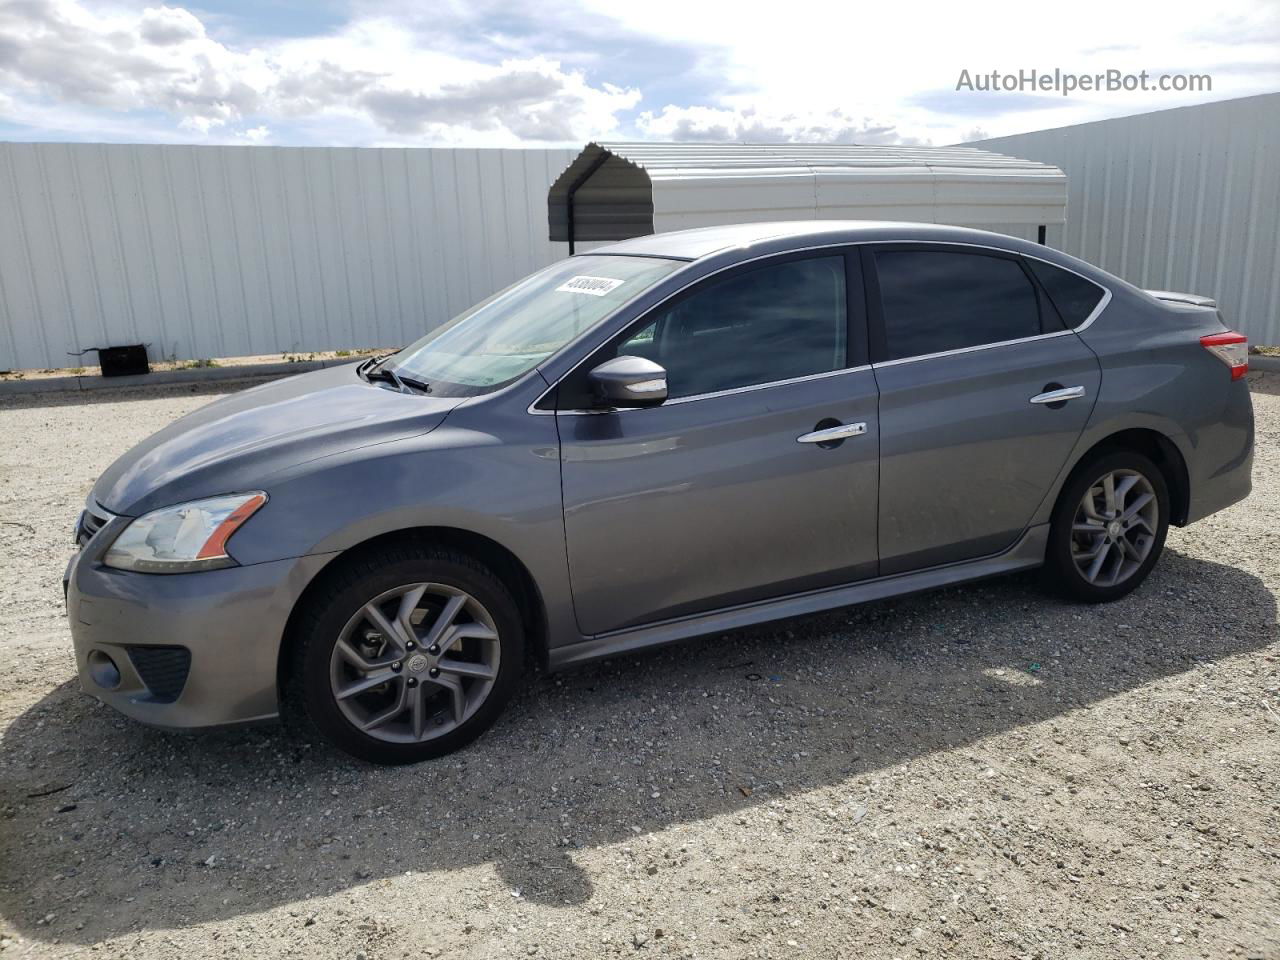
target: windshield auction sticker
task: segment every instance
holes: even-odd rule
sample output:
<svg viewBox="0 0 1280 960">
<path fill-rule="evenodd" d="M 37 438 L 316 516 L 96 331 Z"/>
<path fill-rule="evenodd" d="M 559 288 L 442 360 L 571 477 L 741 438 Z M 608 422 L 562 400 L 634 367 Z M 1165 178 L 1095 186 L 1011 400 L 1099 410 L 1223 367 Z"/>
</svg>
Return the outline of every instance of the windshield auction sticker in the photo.
<svg viewBox="0 0 1280 960">
<path fill-rule="evenodd" d="M 560 286 L 556 288 L 557 292 L 564 292 L 600 296 L 605 295 L 623 284 L 625 280 L 591 276 L 574 276 Z"/>
</svg>

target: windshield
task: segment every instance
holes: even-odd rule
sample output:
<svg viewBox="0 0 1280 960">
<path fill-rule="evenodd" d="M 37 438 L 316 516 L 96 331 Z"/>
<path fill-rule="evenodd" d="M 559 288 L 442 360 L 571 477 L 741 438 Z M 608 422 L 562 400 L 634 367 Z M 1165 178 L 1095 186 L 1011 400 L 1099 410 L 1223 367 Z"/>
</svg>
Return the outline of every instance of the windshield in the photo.
<svg viewBox="0 0 1280 960">
<path fill-rule="evenodd" d="M 685 264 L 679 261 L 643 257 L 588 255 L 561 261 L 520 281 L 451 320 L 394 355 L 388 364 L 397 374 L 429 384 L 433 394 L 444 396 L 471 396 L 489 392 L 514 381 L 609 314 Z"/>
</svg>

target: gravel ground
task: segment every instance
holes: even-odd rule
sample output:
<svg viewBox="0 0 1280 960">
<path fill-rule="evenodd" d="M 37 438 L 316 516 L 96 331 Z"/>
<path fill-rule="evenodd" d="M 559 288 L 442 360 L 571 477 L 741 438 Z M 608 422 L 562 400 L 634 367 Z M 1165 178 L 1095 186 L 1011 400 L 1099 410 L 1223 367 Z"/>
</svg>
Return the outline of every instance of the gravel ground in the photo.
<svg viewBox="0 0 1280 960">
<path fill-rule="evenodd" d="M 1085 608 L 1045 598 L 1025 575 L 714 638 L 530 682 L 494 730 L 459 755 L 411 768 L 377 769 L 294 744 L 273 727 L 189 737 L 143 729 L 77 692 L 59 585 L 73 519 L 93 480 L 117 453 L 213 394 L 194 390 L 11 399 L 0 410 L 0 948 L 5 956 L 468 957 L 1199 957 L 1280 958 L 1280 655 L 1276 603 L 1280 566 L 1280 376 L 1253 376 L 1259 440 L 1251 500 L 1171 536 L 1165 556 L 1143 589 L 1113 606 Z"/>
</svg>

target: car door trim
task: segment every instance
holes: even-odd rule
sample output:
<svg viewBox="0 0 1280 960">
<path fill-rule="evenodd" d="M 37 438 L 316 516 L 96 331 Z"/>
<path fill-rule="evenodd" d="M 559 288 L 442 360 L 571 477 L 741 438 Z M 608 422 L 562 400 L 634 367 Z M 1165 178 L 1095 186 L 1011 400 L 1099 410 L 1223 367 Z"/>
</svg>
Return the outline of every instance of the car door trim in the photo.
<svg viewBox="0 0 1280 960">
<path fill-rule="evenodd" d="M 1048 523 L 1028 526 L 1011 546 L 996 554 L 916 570 L 900 572 L 832 587 L 742 604 L 587 636 L 577 642 L 550 648 L 548 652 L 549 668 L 554 670 L 703 635 L 716 634 L 749 626 L 965 582 L 1043 565 L 1048 537 Z"/>
<path fill-rule="evenodd" d="M 946 247 L 964 247 L 989 250 L 1008 255 L 1037 260 L 1080 277 L 1103 291 L 1103 296 L 1088 317 L 1076 327 L 1017 339 L 977 345 L 923 355 L 867 364 L 809 375 L 668 400 L 660 406 L 691 402 L 887 366 L 908 363 L 1079 333 L 1089 327 L 1103 312 L 1112 300 L 1112 291 L 1107 286 L 1073 269 L 1035 255 L 987 244 L 947 241 L 924 241 L 905 239 L 840 241 L 769 253 L 728 264 L 689 281 L 654 304 L 632 323 L 639 323 L 697 284 L 730 270 L 761 261 L 790 255 L 831 250 L 846 250 L 899 243 L 922 244 Z M 537 396 L 527 408 L 527 413 L 538 416 L 552 415 L 576 416 L 608 414 L 655 408 L 539 409 L 541 403 L 591 358 L 602 343 L 589 350 L 583 358 Z M 866 296 L 870 294 L 864 273 L 862 283 Z M 852 267 L 846 257 L 846 281 Z M 864 313 L 869 327 L 870 317 Z"/>
</svg>

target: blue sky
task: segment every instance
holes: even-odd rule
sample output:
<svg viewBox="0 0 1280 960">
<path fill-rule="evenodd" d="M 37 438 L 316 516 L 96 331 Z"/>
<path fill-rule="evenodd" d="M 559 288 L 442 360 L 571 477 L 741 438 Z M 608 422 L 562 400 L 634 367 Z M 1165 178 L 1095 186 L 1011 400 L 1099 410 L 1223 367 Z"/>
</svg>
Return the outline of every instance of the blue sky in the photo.
<svg viewBox="0 0 1280 960">
<path fill-rule="evenodd" d="M 403 0 L 241 0 L 170 5 L 89 0 L 3 0 L 0 4 L 0 136 L 6 139 L 330 145 L 576 145 L 593 138 L 945 144 L 1280 89 L 1280 3 L 1270 0 L 1101 2 L 994 7 L 920 0 L 910 4 L 797 3 L 756 6 L 736 0 L 652 0 L 627 4 L 590 0 L 407 2 Z M 1081 74 L 1148 71 L 1209 74 L 1212 89 L 1193 92 L 1052 92 L 956 90 L 959 75 L 1056 69 Z"/>
</svg>

